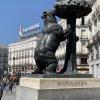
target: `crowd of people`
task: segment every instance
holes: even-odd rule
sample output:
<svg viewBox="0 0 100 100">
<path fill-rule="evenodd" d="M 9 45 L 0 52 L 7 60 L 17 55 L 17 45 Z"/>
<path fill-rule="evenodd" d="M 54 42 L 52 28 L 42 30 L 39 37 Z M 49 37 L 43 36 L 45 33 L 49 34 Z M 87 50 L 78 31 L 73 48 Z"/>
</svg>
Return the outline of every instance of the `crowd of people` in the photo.
<svg viewBox="0 0 100 100">
<path fill-rule="evenodd" d="M 14 84 L 15 86 L 19 84 L 19 78 L 15 75 L 6 75 L 8 76 L 0 77 L 0 100 L 1 100 L 2 96 L 3 96 L 3 92 L 6 91 L 7 94 L 10 90 L 11 94 L 13 91 L 12 91 Z"/>
</svg>

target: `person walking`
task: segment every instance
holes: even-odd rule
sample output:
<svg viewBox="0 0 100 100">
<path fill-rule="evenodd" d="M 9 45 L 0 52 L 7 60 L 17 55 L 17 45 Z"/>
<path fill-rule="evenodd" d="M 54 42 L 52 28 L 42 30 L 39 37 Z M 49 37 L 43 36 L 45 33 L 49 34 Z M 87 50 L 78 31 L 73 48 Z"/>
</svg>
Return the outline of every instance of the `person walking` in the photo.
<svg viewBox="0 0 100 100">
<path fill-rule="evenodd" d="M 4 86 L 3 87 L 3 82 L 4 81 L 0 80 L 0 100 L 1 100 L 3 94 L 3 90 Z"/>
<path fill-rule="evenodd" d="M 11 92 L 12 93 L 13 84 L 13 80 L 10 80 L 9 85 L 9 89 Z"/>
</svg>

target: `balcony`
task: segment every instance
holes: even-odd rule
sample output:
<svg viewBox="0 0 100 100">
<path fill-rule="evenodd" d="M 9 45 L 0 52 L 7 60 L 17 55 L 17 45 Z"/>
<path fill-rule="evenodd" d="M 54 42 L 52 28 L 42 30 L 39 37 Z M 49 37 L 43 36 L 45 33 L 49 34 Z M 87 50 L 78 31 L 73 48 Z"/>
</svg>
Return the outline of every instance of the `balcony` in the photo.
<svg viewBox="0 0 100 100">
<path fill-rule="evenodd" d="M 88 38 L 86 37 L 81 37 L 80 40 L 88 41 Z"/>
<path fill-rule="evenodd" d="M 91 44 L 91 46 L 96 44 L 100 42 L 100 30 L 98 30 L 96 34 L 88 41 L 88 46 L 90 46 Z"/>
<path fill-rule="evenodd" d="M 88 38 L 84 37 L 80 38 L 80 40 L 82 44 L 83 45 L 87 45 L 85 44 L 89 41 Z"/>
</svg>

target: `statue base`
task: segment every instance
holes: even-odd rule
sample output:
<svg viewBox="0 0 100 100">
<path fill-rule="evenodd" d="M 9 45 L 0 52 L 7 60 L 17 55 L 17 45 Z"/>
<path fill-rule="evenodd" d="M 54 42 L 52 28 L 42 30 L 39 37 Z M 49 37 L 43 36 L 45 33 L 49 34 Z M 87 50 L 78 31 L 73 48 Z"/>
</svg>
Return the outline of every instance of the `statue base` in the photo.
<svg viewBox="0 0 100 100">
<path fill-rule="evenodd" d="M 32 78 L 30 77 L 35 78 L 93 78 L 93 75 L 91 74 L 84 74 L 72 72 L 66 72 L 68 73 L 60 74 L 53 73 L 43 74 L 37 74 L 27 75 L 27 77 L 29 77 Z"/>
<path fill-rule="evenodd" d="M 25 77 L 20 79 L 20 84 L 17 88 L 16 93 L 16 100 L 100 100 L 100 79 L 90 78 L 29 78 Z"/>
</svg>

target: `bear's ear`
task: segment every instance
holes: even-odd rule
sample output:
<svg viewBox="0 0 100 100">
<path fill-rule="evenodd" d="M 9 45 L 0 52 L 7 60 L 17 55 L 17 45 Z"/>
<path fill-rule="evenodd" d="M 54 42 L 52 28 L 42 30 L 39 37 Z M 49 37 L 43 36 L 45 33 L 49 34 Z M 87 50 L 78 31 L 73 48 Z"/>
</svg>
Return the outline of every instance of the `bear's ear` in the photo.
<svg viewBox="0 0 100 100">
<path fill-rule="evenodd" d="M 42 19 L 45 17 L 41 16 L 41 20 Z"/>
<path fill-rule="evenodd" d="M 43 12 L 43 16 L 47 16 L 48 13 L 45 11 Z"/>
<path fill-rule="evenodd" d="M 47 14 L 47 11 L 44 11 L 43 14 Z"/>
</svg>

